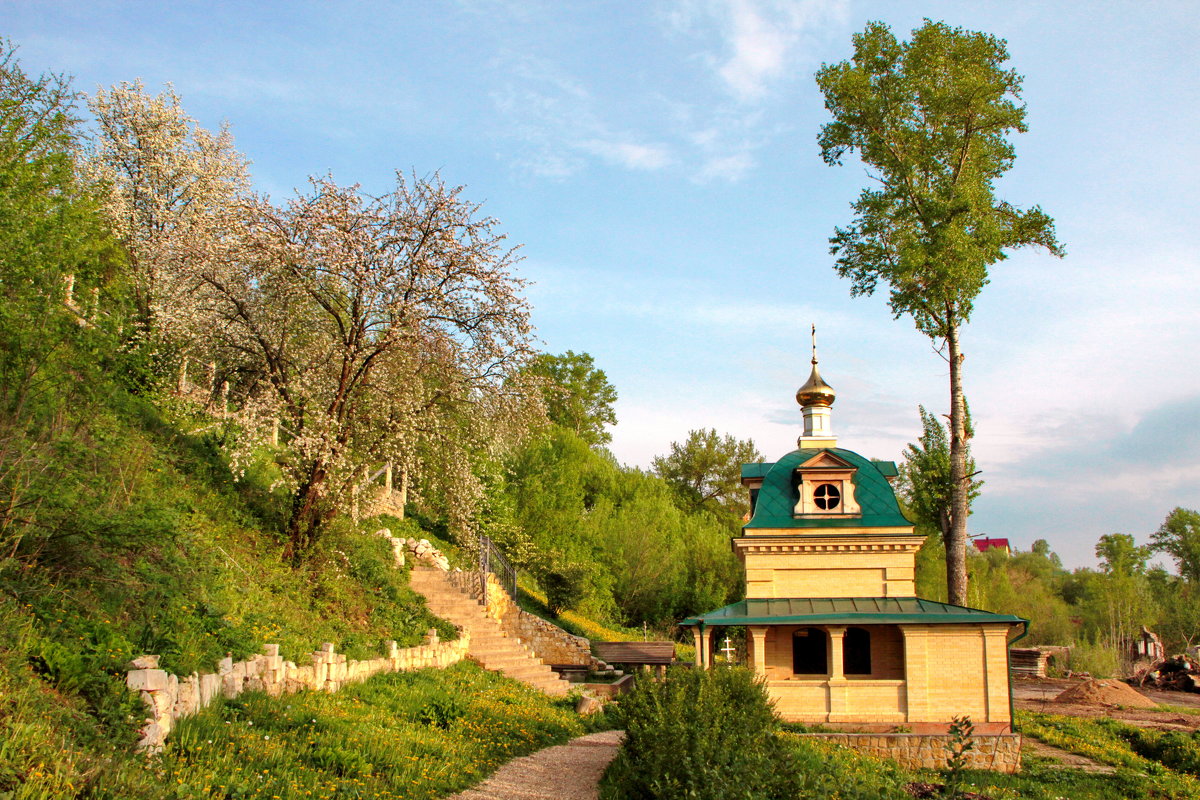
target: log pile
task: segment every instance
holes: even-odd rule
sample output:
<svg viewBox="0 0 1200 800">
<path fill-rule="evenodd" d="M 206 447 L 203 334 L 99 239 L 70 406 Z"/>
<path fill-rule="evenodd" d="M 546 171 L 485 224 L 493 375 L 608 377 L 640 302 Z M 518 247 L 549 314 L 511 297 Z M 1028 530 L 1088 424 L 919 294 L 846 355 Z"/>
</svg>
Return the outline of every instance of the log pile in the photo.
<svg viewBox="0 0 1200 800">
<path fill-rule="evenodd" d="M 1136 666 L 1133 674 L 1127 681 L 1141 687 L 1194 692 L 1200 692 L 1200 664 L 1194 656 L 1179 654 L 1153 662 L 1144 662 Z"/>
</svg>

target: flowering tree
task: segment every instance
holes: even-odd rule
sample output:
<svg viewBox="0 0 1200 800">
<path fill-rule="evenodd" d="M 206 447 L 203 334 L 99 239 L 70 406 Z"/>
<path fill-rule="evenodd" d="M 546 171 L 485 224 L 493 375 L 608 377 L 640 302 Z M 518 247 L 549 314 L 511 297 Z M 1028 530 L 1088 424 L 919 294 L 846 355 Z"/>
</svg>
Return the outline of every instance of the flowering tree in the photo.
<svg viewBox="0 0 1200 800">
<path fill-rule="evenodd" d="M 235 202 L 250 188 L 246 159 L 234 149 L 232 136 L 225 126 L 215 135 L 202 128 L 183 109 L 179 97 L 170 86 L 156 96 L 147 95 L 141 82 L 125 83 L 99 90 L 88 100 L 97 128 L 87 165 L 92 178 L 108 186 L 105 208 L 112 228 L 127 252 L 136 317 L 141 335 L 156 335 L 185 343 L 208 323 L 189 310 L 196 285 L 192 271 L 182 262 L 200 241 L 225 234 L 215 229 L 220 210 Z"/>
<path fill-rule="evenodd" d="M 516 430 L 530 409 L 519 381 L 508 380 L 530 354 L 528 307 L 520 292 L 523 282 L 510 272 L 516 258 L 491 219 L 440 180 L 398 179 L 395 190 L 376 199 L 326 178 L 311 180 L 311 190 L 281 207 L 253 197 L 231 212 L 218 229 L 239 233 L 195 241 L 188 260 L 204 288 L 200 308 L 214 320 L 213 341 L 237 377 L 235 399 L 247 428 L 240 452 L 265 439 L 278 420 L 284 424 L 280 462 L 292 499 L 288 532 L 292 557 L 298 557 L 313 544 L 324 522 L 363 487 L 367 467 L 389 460 L 427 475 L 426 486 L 441 482 L 451 498 L 451 520 L 465 527 L 478 492 L 470 466 L 471 452 L 495 446 L 494 426 L 505 424 Z"/>
</svg>

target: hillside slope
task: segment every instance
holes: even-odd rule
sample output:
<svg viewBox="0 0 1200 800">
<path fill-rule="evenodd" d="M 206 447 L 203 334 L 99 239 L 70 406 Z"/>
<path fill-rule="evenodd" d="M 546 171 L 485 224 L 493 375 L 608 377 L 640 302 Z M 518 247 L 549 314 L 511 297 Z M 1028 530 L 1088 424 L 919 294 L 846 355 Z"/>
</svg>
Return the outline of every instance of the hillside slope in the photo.
<svg viewBox="0 0 1200 800">
<path fill-rule="evenodd" d="M 264 642 L 280 643 L 283 657 L 302 663 L 324 641 L 353 658 L 377 656 L 383 640 L 394 639 L 402 646 L 418 644 L 431 627 L 445 640 L 457 636 L 452 626 L 432 615 L 408 585 L 408 571 L 395 569 L 387 543 L 369 534 L 376 525 L 335 520 L 321 546 L 301 568 L 285 564 L 279 523 L 280 499 L 269 492 L 270 464 L 265 461 L 236 481 L 219 454 L 221 427 L 191 435 L 204 422 L 167 400 L 154 404 L 109 382 L 91 386 L 86 403 L 52 403 L 53 415 L 36 415 L 23 434 L 6 440 L 15 448 L 51 441 L 39 454 L 42 470 L 24 485 L 25 497 L 37 497 L 31 524 L 7 540 L 0 572 L 0 698 L 0 795 L 62 797 L 85 796 L 101 777 L 136 793 L 140 778 L 120 779 L 144 712 L 137 697 L 124 687 L 125 664 L 140 653 L 158 653 L 163 667 L 177 674 L 212 670 L 219 658 L 260 652 Z M 425 536 L 414 524 L 392 522 L 397 534 Z"/>
</svg>

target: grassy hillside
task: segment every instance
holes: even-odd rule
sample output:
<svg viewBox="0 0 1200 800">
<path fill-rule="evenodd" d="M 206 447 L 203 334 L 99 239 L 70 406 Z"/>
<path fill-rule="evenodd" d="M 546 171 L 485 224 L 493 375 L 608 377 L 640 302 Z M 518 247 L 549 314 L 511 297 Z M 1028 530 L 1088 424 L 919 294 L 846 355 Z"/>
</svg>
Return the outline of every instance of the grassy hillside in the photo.
<svg viewBox="0 0 1200 800">
<path fill-rule="evenodd" d="M 280 498 L 270 493 L 271 465 L 268 458 L 236 481 L 219 454 L 221 427 L 189 434 L 212 423 L 163 401 L 156 404 L 102 380 L 88 390 L 87 402 L 46 403 L 55 413 L 37 415 L 9 445 L 37 451 L 41 470 L 23 485 L 23 497 L 37 497 L 20 537 L 10 536 L 0 569 L 0 729 L 0 797 L 161 796 L 156 775 L 130 754 L 143 713 L 138 698 L 123 687 L 125 664 L 140 653 L 159 653 L 164 668 L 179 674 L 211 670 L 227 652 L 237 658 L 261 651 L 263 643 L 279 642 L 283 657 L 302 663 L 324 641 L 355 659 L 379 654 L 385 638 L 412 646 L 433 626 L 443 638 L 454 638 L 454 628 L 429 614 L 421 598 L 408 588 L 407 572 L 394 569 L 386 542 L 370 534 L 379 523 L 336 520 L 314 556 L 298 569 L 284 562 Z M 351 718 L 353 705 L 388 701 L 371 689 L 322 701 L 329 716 Z M 436 674 L 418 679 L 424 691 L 444 694 L 465 681 L 492 680 L 458 674 L 443 679 Z M 524 696 L 512 713 L 518 717 L 548 714 L 549 702 Z M 416 524 L 391 521 L 395 533 L 424 536 Z M 263 701 L 262 715 L 278 702 L 296 709 L 314 700 Z M 407 686 L 417 679 L 398 678 L 390 684 Z M 214 715 L 242 713 L 225 708 L 212 711 Z M 551 727 L 560 732 L 569 728 L 560 720 Z"/>
</svg>

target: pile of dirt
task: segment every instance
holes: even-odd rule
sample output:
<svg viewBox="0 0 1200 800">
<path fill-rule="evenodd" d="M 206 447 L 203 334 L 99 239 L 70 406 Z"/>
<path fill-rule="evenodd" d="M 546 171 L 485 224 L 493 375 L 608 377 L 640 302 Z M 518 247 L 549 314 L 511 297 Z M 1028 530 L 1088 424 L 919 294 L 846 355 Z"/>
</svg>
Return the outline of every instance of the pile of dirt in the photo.
<svg viewBox="0 0 1200 800">
<path fill-rule="evenodd" d="M 1102 680 L 1090 679 L 1066 690 L 1055 698 L 1055 702 L 1083 705 L 1097 705 L 1147 708 L 1158 707 L 1157 703 L 1144 696 L 1126 684 L 1116 680 Z"/>
</svg>

